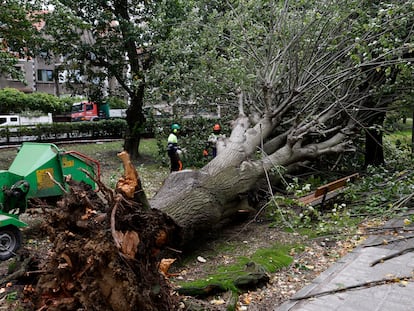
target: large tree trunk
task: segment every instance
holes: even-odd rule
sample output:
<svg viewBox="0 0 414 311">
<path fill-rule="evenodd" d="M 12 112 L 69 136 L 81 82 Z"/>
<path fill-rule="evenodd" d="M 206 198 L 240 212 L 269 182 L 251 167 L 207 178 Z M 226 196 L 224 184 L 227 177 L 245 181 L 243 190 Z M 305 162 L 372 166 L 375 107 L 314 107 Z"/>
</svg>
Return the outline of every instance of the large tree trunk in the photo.
<svg viewBox="0 0 414 311">
<path fill-rule="evenodd" d="M 135 96 L 131 98 L 131 104 L 127 110 L 127 114 L 126 119 L 128 126 L 125 136 L 124 145 L 124 150 L 130 155 L 131 159 L 137 159 L 139 156 L 139 147 L 141 136 L 142 130 L 146 120 L 142 110 L 143 103 L 143 99 L 144 87 L 142 86 L 139 93 Z"/>
<path fill-rule="evenodd" d="M 118 80 L 127 92 L 131 101 L 128 109 L 126 118 L 128 126 L 124 143 L 124 150 L 127 151 L 131 159 L 138 159 L 139 155 L 139 147 L 141 135 L 146 120 L 143 111 L 143 103 L 145 84 L 144 71 L 148 69 L 151 63 L 151 59 L 148 55 L 147 51 L 142 47 L 137 45 L 133 32 L 131 32 L 131 25 L 126 22 L 122 22 L 120 25 L 121 30 L 124 41 L 124 48 L 128 56 L 130 73 L 132 80 L 128 85 L 124 80 Z M 124 21 L 132 21 L 129 15 L 129 7 L 130 3 L 126 0 L 120 0 L 114 7 L 115 11 L 115 15 Z"/>
<path fill-rule="evenodd" d="M 376 129 L 367 128 L 365 131 L 365 135 L 366 139 L 365 144 L 365 167 L 369 166 L 367 165 L 379 166 L 384 164 L 383 136 L 383 132 L 380 128 Z M 375 117 L 369 125 L 378 125 L 381 127 L 384 121 L 385 117 L 385 113 L 381 113 L 375 116 Z"/>
<path fill-rule="evenodd" d="M 230 137 L 224 141 L 219 141 L 217 157 L 199 171 L 186 170 L 172 173 L 165 181 L 162 187 L 150 201 L 151 206 L 164 212 L 175 220 L 178 225 L 184 229 L 184 243 L 190 243 L 196 235 L 198 240 L 209 232 L 214 232 L 236 216 L 241 210 L 255 212 L 248 204 L 248 195 L 263 179 L 272 167 L 283 166 L 287 168 L 303 161 L 316 158 L 325 153 L 345 151 L 347 145 L 344 141 L 346 129 L 324 141 L 317 144 L 302 145 L 297 131 L 292 130 L 288 137 L 280 140 L 281 144 L 272 154 L 254 159 L 253 157 L 263 137 L 267 137 L 274 127 L 267 117 L 250 129 L 247 117 L 240 117 L 236 122 Z"/>
<path fill-rule="evenodd" d="M 383 141 L 383 132 L 375 129 L 365 129 L 366 136 L 365 145 L 365 167 L 369 166 L 367 165 L 379 166 L 384 164 Z"/>
</svg>

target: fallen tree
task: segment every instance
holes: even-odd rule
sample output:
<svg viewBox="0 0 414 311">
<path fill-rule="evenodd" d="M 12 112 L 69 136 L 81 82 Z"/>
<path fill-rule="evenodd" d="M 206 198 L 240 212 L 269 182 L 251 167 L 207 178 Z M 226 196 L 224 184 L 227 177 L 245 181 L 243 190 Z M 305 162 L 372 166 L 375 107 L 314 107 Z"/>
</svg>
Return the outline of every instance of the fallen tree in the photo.
<svg viewBox="0 0 414 311">
<path fill-rule="evenodd" d="M 118 154 L 123 163 L 125 173 L 118 181 L 114 191 L 108 188 L 97 179 L 98 191 L 93 190 L 90 185 L 67 180 L 69 189 L 55 207 L 47 209 L 45 228 L 53 245 L 45 261 L 36 266 L 36 270 L 32 272 L 29 262 L 33 258 L 28 255 L 27 262 L 14 277 L 23 278 L 33 273 L 39 276 L 35 288 L 25 287 L 26 301 L 32 301 L 34 309 L 51 311 L 84 309 L 93 310 L 179 310 L 184 305 L 190 310 L 197 310 L 206 303 L 195 299 L 188 299 L 188 295 L 203 297 L 229 290 L 219 285 L 202 288 L 173 288 L 167 279 L 172 275 L 167 271 L 176 258 L 164 258 L 165 255 L 181 253 L 181 249 L 193 241 L 186 230 L 164 212 L 151 208 L 141 184 L 141 180 L 127 153 L 124 151 Z M 247 270 L 235 278 L 234 285 L 241 290 L 253 289 L 270 281 L 266 270 L 249 261 Z M 211 215 L 206 213 L 206 218 L 201 217 L 194 220 L 194 214 L 188 214 L 183 223 L 206 222 Z"/>
<path fill-rule="evenodd" d="M 171 46 L 184 40 L 207 42 L 218 33 L 228 46 L 214 40 L 214 63 L 201 44 L 197 56 L 203 60 L 199 66 L 185 82 L 190 92 L 201 89 L 204 94 L 215 95 L 209 93 L 210 88 L 217 91 L 209 81 L 223 81 L 220 94 L 230 94 L 213 100 L 237 107 L 237 113 L 230 125 L 231 131 L 226 138 L 220 138 L 218 144 L 218 156 L 201 169 L 172 173 L 150 202 L 151 206 L 168 214 L 184 229 L 184 241 L 191 241 L 196 235 L 198 239 L 206 232 L 213 232 L 238 214 L 241 209 L 255 212 L 249 204 L 249 196 L 264 185 L 269 190 L 272 178 L 281 180 L 285 174 L 301 167 L 312 168 L 313 162 L 328 171 L 338 169 L 347 154 L 353 154 L 355 159 L 364 157 L 370 161 L 359 161 L 360 165 L 381 164 L 383 160 L 381 140 L 384 115 L 389 109 L 391 103 L 405 93 L 406 85 L 402 86 L 400 78 L 410 84 L 411 78 L 404 80 L 405 73 L 412 75 L 412 53 L 408 46 L 412 39 L 412 29 L 406 21 L 414 21 L 410 4 L 392 5 L 380 2 L 373 4 L 365 1 L 345 4 L 336 2 L 311 2 L 308 7 L 287 1 L 282 4 L 268 1 L 247 2 L 234 5 L 231 10 L 222 9 L 223 21 L 234 21 L 221 24 L 216 15 L 212 20 L 213 25 L 199 29 L 197 23 L 184 23 L 177 33 L 188 36 L 173 36 Z M 222 68 L 242 76 L 225 77 Z M 364 132 L 370 138 L 364 153 Z M 388 40 L 396 39 L 407 44 L 395 45 Z M 176 59 L 188 59 L 177 50 Z M 194 24 L 195 29 L 191 33 L 186 29 Z M 202 17 L 208 16 L 207 12 L 199 12 Z M 377 144 L 376 148 L 371 147 L 373 142 Z M 343 176 L 350 175 L 348 170 Z M 163 79 L 163 86 L 168 85 Z"/>
<path fill-rule="evenodd" d="M 277 36 L 269 36 L 268 49 L 257 48 L 249 54 L 256 62 L 251 70 L 258 71 L 255 92 L 245 86 L 237 92 L 238 116 L 232 123 L 230 135 L 218 141 L 218 156 L 200 170 L 189 170 L 172 173 L 155 196 L 148 202 L 140 185 L 139 178 L 128 159 L 124 158 L 125 176 L 117 185 L 116 191 L 104 190 L 106 200 L 94 204 L 85 190 L 74 185 L 70 196 L 63 200 L 59 209 L 50 217 L 48 227 L 55 247 L 44 275 L 39 282 L 40 306 L 58 310 L 64 303 L 75 307 L 98 308 L 117 310 L 174 310 L 176 304 L 166 280 L 158 271 L 161 249 L 170 248 L 183 248 L 192 244 L 195 238 L 200 239 L 227 223 L 241 211 L 257 212 L 249 204 L 249 195 L 266 182 L 271 174 L 277 178 L 298 167 L 317 161 L 325 161 L 333 155 L 340 159 L 345 152 L 355 152 L 357 135 L 372 120 L 372 116 L 387 109 L 387 105 L 395 96 L 385 92 L 389 72 L 395 72 L 404 61 L 397 56 L 409 47 L 396 47 L 391 50 L 376 46 L 376 55 L 366 59 L 360 55 L 361 44 L 376 44 L 393 31 L 392 27 L 360 33 L 359 44 L 351 33 L 359 27 L 353 14 L 334 17 L 317 13 L 311 22 L 294 19 L 302 10 L 296 10 L 290 16 L 287 9 L 281 19 L 290 25 L 286 28 L 274 23 L 276 14 L 266 21 L 281 33 L 286 33 L 286 41 L 278 46 Z M 400 15 L 388 15 L 387 26 L 399 19 Z M 406 41 L 411 37 L 411 31 L 402 35 Z M 414 19 L 407 12 L 406 19 Z M 321 34 L 316 40 L 314 33 Z"/>
</svg>

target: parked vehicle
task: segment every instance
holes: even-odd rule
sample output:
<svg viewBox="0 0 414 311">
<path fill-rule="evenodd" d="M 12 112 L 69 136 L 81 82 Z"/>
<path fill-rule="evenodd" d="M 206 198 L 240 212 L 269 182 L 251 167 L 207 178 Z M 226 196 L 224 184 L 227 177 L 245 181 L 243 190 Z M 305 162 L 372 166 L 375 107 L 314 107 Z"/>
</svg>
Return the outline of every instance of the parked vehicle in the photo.
<svg viewBox="0 0 414 311">
<path fill-rule="evenodd" d="M 79 103 L 74 103 L 72 107 L 71 119 L 73 122 L 80 121 L 97 121 L 102 119 L 121 118 L 126 118 L 126 109 L 110 109 L 109 104 L 103 104 L 99 105 L 94 102 L 84 101 Z"/>
<path fill-rule="evenodd" d="M 53 122 L 52 113 L 48 113 L 47 115 L 39 116 L 32 116 L 10 115 L 0 115 L 0 126 L 4 127 L 7 126 L 11 127 L 16 126 L 32 126 L 38 124 L 52 124 Z"/>
<path fill-rule="evenodd" d="M 60 150 L 55 144 L 25 142 L 22 145 L 16 157 L 8 170 L 0 170 L 0 260 L 5 260 L 13 256 L 17 249 L 21 247 L 22 237 L 19 229 L 28 225 L 19 219 L 19 215 L 26 211 L 29 198 L 43 198 L 58 197 L 62 195 L 65 190 L 60 187 L 56 182 L 67 187 L 65 183 L 66 178 L 70 176 L 71 180 L 82 181 L 90 185 L 93 189 L 97 188 L 93 179 L 99 179 L 100 173 L 100 167 L 98 162 L 82 154 L 75 151 L 67 151 Z"/>
</svg>

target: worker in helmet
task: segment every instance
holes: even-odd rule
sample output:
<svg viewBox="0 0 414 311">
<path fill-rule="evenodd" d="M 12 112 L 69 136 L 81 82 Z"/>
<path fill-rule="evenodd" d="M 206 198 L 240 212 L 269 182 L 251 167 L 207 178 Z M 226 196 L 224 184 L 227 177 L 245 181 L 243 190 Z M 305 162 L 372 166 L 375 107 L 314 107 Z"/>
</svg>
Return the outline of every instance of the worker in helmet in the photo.
<svg viewBox="0 0 414 311">
<path fill-rule="evenodd" d="M 206 158 L 209 154 L 210 155 L 209 151 L 211 148 L 211 155 L 214 159 L 217 155 L 217 142 L 219 138 L 220 137 L 224 135 L 221 135 L 221 127 L 219 124 L 215 124 L 213 127 L 213 132 L 209 135 L 206 147 L 203 151 L 203 154 Z"/>
<path fill-rule="evenodd" d="M 170 159 L 171 167 L 170 171 L 172 172 L 174 171 L 178 171 L 182 170 L 183 166 L 179 156 L 180 150 L 179 146 L 178 145 L 178 140 L 177 136 L 181 127 L 178 124 L 174 123 L 171 127 L 171 131 L 169 137 L 168 135 L 167 148 L 167 152 Z"/>
</svg>

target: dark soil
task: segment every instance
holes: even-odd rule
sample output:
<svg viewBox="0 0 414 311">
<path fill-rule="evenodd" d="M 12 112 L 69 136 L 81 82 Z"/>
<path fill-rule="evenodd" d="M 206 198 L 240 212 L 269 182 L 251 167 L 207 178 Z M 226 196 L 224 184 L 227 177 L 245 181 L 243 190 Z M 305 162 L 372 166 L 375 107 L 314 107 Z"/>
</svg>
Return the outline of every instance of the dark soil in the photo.
<svg viewBox="0 0 414 311">
<path fill-rule="evenodd" d="M 267 248 L 279 243 L 287 245 L 293 245 L 297 243 L 305 245 L 304 252 L 297 253 L 292 250 L 290 254 L 293 258 L 293 263 L 275 273 L 271 274 L 269 283 L 262 287 L 242 293 L 238 299 L 237 310 L 273 310 L 292 296 L 300 289 L 307 285 L 323 271 L 358 244 L 358 237 L 344 241 L 329 238 L 313 239 L 282 231 L 272 227 L 267 222 L 250 222 L 252 223 L 235 225 L 221 232 L 219 238 L 205 244 L 193 253 L 190 260 L 185 260 L 186 264 L 175 269 L 181 273 L 178 277 L 170 279 L 174 285 L 175 280 L 190 281 L 208 277 L 208 273 L 216 272 L 216 268 L 232 264 L 241 256 L 248 257 L 261 248 Z M 207 305 L 205 310 L 225 310 L 231 298 L 229 293 L 223 293 L 204 299 Z M 228 245 L 232 245 L 229 251 L 223 251 L 217 252 L 217 249 L 224 250 Z M 197 261 L 198 256 L 205 258 L 206 262 Z"/>
<path fill-rule="evenodd" d="M 338 241 L 326 239 L 308 240 L 295 234 L 287 233 L 271 227 L 266 223 L 251 222 L 247 225 L 241 224 L 233 226 L 224 230 L 219 238 L 201 245 L 188 258 L 180 258 L 170 267 L 170 272 L 179 274 L 168 279 L 173 288 L 177 281 L 185 280 L 189 281 L 203 278 L 220 266 L 231 264 L 240 256 L 249 256 L 260 248 L 269 247 L 276 243 L 294 244 L 298 242 L 306 244 L 305 250 L 300 253 L 291 253 L 294 259 L 293 263 L 270 276 L 270 281 L 266 286 L 243 293 L 238 298 L 238 310 L 272 310 L 290 298 L 297 291 L 308 284 L 337 260 L 343 256 L 357 244 L 358 240 Z M 25 244 L 16 258 L 0 263 L 0 275 L 5 278 L 11 275 L 10 267 L 14 267 L 14 271 L 18 271 L 21 265 L 25 265 L 24 270 L 33 270 L 33 277 L 20 277 L 16 280 L 0 284 L 0 298 L 7 309 L 13 309 L 33 310 L 33 301 L 29 298 L 34 296 L 37 278 L 41 274 L 41 288 L 55 288 L 53 277 L 49 278 L 48 274 L 42 275 L 47 263 L 53 254 L 62 251 L 53 248 L 48 236 L 41 228 L 44 215 L 40 214 L 28 214 L 23 217 L 32 225 L 24 231 Z M 201 300 L 190 297 L 181 297 L 187 304 L 191 301 L 207 310 L 226 310 L 228 304 L 231 299 L 229 293 L 221 293 Z M 83 254 L 82 258 L 87 258 L 93 254 L 94 258 L 98 255 L 104 260 L 111 252 L 102 247 L 114 247 L 104 243 L 97 245 L 80 246 L 72 252 L 79 252 Z M 218 254 L 216 250 L 228 244 L 232 244 L 231 251 L 223 251 Z M 204 258 L 206 262 L 197 261 L 198 256 Z M 90 291 L 95 281 L 86 287 Z M 99 301 L 95 299 L 96 307 L 100 305 Z M 101 304 L 99 310 L 105 310 Z M 61 300 L 68 303 L 72 301 Z M 86 267 L 84 262 L 81 267 Z"/>
</svg>

